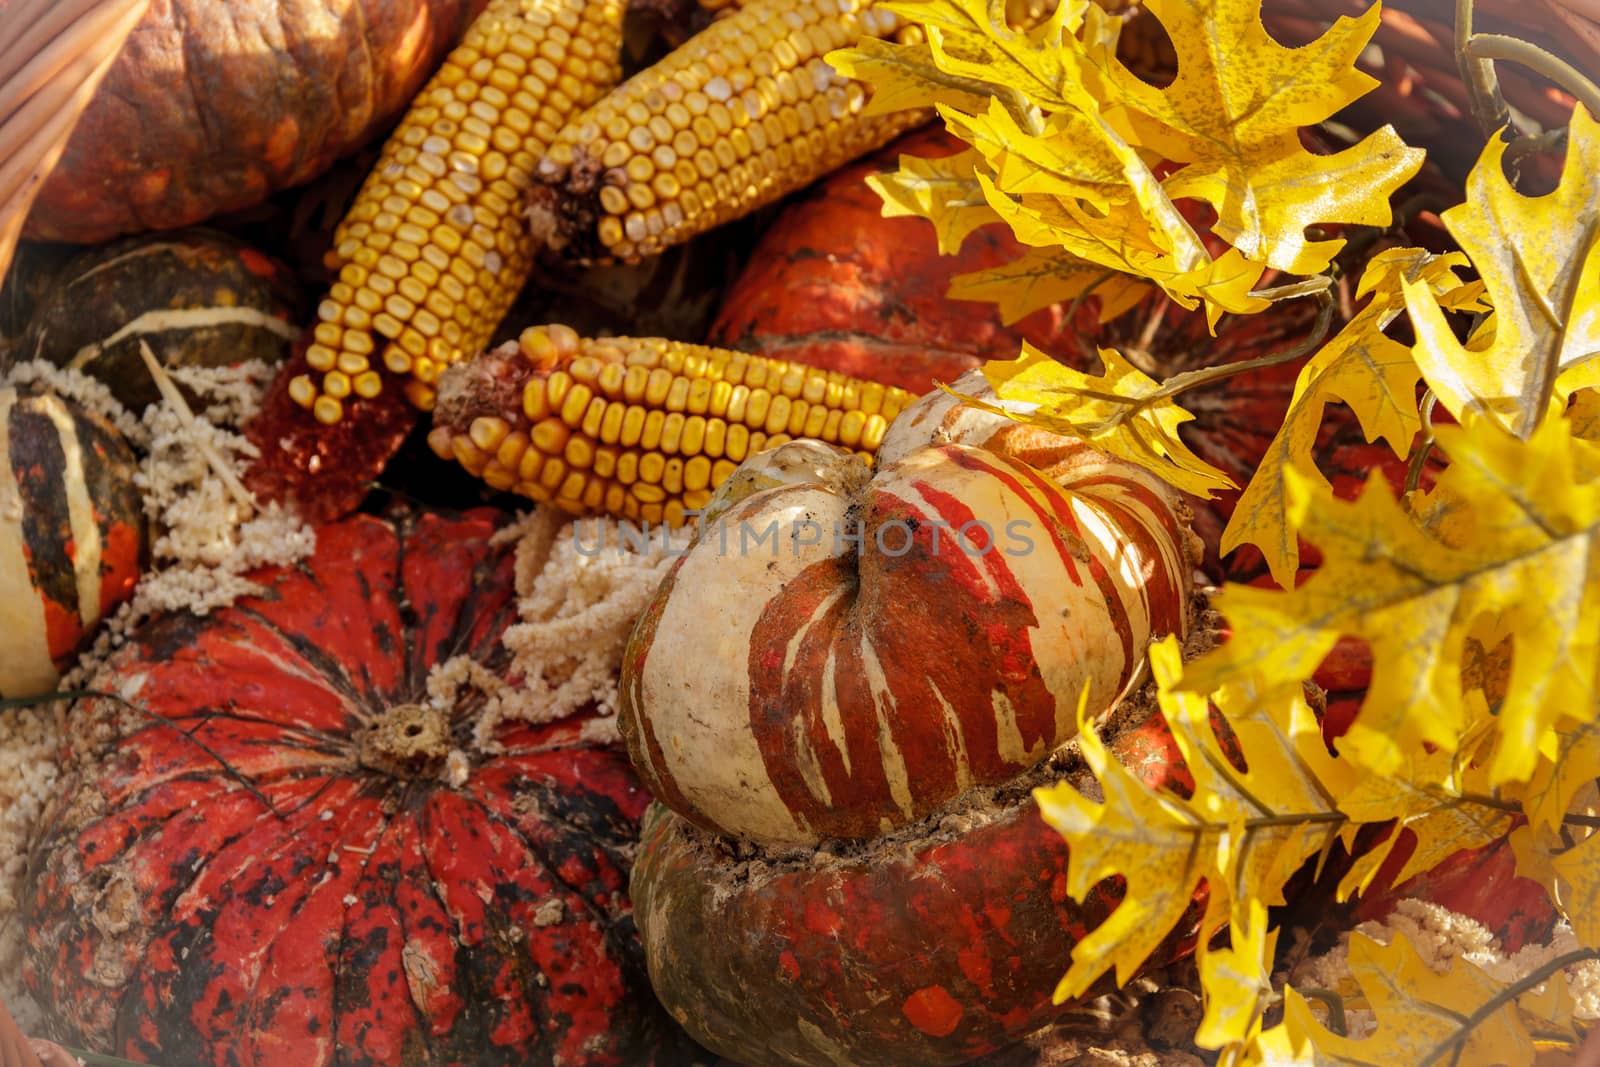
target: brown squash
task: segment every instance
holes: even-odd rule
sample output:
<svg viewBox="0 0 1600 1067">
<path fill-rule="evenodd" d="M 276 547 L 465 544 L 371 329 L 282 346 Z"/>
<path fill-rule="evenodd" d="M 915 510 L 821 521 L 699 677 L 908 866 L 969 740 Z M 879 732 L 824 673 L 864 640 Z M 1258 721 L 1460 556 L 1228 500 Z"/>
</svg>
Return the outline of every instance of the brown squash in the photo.
<svg viewBox="0 0 1600 1067">
<path fill-rule="evenodd" d="M 482 0 L 297 0 L 154 0 L 81 118 L 60 161 L 39 193 L 24 235 L 36 239 L 90 243 L 133 232 L 177 227 L 257 204 L 273 192 L 312 179 L 338 158 L 367 142 L 398 115 L 443 53 L 465 26 Z"/>
</svg>

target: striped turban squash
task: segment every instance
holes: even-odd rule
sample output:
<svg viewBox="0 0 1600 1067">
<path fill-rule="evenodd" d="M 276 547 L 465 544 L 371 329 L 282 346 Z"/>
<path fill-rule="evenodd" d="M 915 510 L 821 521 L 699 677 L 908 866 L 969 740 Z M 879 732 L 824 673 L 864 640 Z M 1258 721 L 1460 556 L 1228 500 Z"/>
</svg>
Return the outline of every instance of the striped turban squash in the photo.
<svg viewBox="0 0 1600 1067">
<path fill-rule="evenodd" d="M 747 460 L 711 501 L 708 523 L 663 582 L 632 635 L 623 666 L 621 722 L 635 766 L 663 807 L 649 820 L 633 888 L 653 981 L 666 1005 L 702 1044 L 741 1062 L 959 1063 L 1014 1040 L 1051 1015 L 1051 995 L 1071 946 L 1116 903 L 1113 897 L 1066 903 L 1064 844 L 1044 826 L 1026 790 L 1056 774 L 1084 691 L 1093 710 L 1108 711 L 1138 683 L 1149 639 L 1188 631 L 1194 550 L 1183 509 L 1154 477 L 1080 443 L 986 414 L 938 392 L 907 408 L 888 431 L 875 466 L 818 442 L 795 442 Z M 983 391 L 976 374 L 957 388 Z"/>
<path fill-rule="evenodd" d="M 49 692 L 97 622 L 133 593 L 145 548 L 145 526 L 141 501 L 133 479 L 136 460 L 115 428 L 77 404 L 48 393 L 29 393 L 5 386 L 0 389 L 0 636 L 0 697 L 25 697 Z"/>
<path fill-rule="evenodd" d="M 460 517 L 410 515 L 390 523 L 368 515 L 319 529 L 315 556 L 297 566 L 254 574 L 266 591 L 206 617 L 166 616 L 142 630 L 96 674 L 95 688 L 123 697 L 79 700 L 67 718 L 72 757 L 38 831 L 24 893 L 25 981 L 68 1044 L 147 1062 L 177 1064 L 646 1065 L 671 1031 L 648 989 L 626 891 L 630 858 L 647 799 L 620 748 L 596 739 L 590 714 L 546 723 L 502 722 L 482 746 L 473 743 L 483 696 L 472 689 L 448 706 L 430 703 L 424 683 L 437 663 L 465 654 L 504 680 L 510 669 L 499 635 L 515 617 L 513 548 L 492 542 L 500 513 L 479 511 Z"/>
<path fill-rule="evenodd" d="M 716 522 L 673 568 L 635 632 L 628 651 L 622 719 L 635 762 L 654 793 L 704 828 L 772 845 L 813 844 L 825 838 L 865 838 L 918 821 L 974 785 L 997 785 L 1032 767 L 1073 734 L 1078 697 L 1087 686 L 1092 707 L 1109 708 L 1138 674 L 1150 638 L 1184 631 L 1190 580 L 1187 522 L 1158 478 L 1080 442 L 1008 422 L 938 393 L 924 398 L 894 421 L 872 472 L 857 455 L 815 442 L 797 442 L 758 456 L 729 481 Z"/>
</svg>

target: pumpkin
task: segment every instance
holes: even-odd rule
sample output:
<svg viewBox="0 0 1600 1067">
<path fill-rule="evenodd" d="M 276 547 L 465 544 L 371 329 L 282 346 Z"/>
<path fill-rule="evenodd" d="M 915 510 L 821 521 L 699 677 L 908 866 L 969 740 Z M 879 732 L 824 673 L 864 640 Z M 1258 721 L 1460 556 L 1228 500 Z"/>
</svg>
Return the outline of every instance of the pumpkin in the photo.
<svg viewBox="0 0 1600 1067">
<path fill-rule="evenodd" d="M 706 526 L 666 577 L 636 627 L 624 657 L 620 719 L 635 766 L 667 811 L 652 817 L 632 887 L 654 984 L 669 1009 L 702 1044 L 743 1062 L 958 1063 L 1008 1043 L 1047 1020 L 1063 960 L 1115 902 L 1064 903 L 1065 845 L 1041 821 L 1025 788 L 1075 731 L 1079 695 L 1107 710 L 1135 684 L 1151 636 L 1188 631 L 1193 547 L 1182 508 L 1150 474 L 1067 438 L 1019 425 L 934 393 L 905 410 L 887 434 L 872 472 L 853 455 L 815 442 L 796 442 L 749 459 L 712 498 Z M 982 377 L 972 373 L 956 387 L 983 394 Z"/>
<path fill-rule="evenodd" d="M 73 259 L 37 307 L 19 346 L 18 358 L 41 359 L 88 373 L 104 382 L 122 404 L 136 413 L 159 399 L 159 392 L 142 359 L 140 345 L 146 342 L 163 366 L 222 367 L 253 359 L 272 364 L 280 363 L 299 330 L 295 324 L 300 300 L 297 284 L 286 268 L 228 235 L 198 229 L 113 243 Z"/>
<path fill-rule="evenodd" d="M 947 297 L 946 293 L 956 275 L 1000 266 L 1026 251 L 1003 225 L 981 226 L 966 239 L 957 255 L 941 256 L 933 228 L 922 218 L 881 216 L 883 201 L 865 182 L 869 176 L 895 170 L 901 154 L 932 158 L 952 154 L 967 147 L 940 129 L 930 128 L 908 135 L 873 157 L 841 170 L 792 199 L 756 245 L 745 268 L 725 294 L 706 343 L 814 365 L 922 393 L 937 381 L 950 382 L 986 359 L 1015 359 L 1025 339 L 1048 353 L 1065 344 L 1071 326 L 1062 305 L 1034 312 L 1015 324 L 1005 323 L 996 305 Z"/>
<path fill-rule="evenodd" d="M 1104 881 L 1080 905 L 1065 894 L 1069 848 L 1018 783 L 933 823 L 853 849 L 752 856 L 697 828 L 659 803 L 648 813 L 633 885 L 636 913 L 649 955 L 651 979 L 661 1000 L 698 1042 L 739 1063 L 895 1067 L 964 1063 L 1012 1044 L 1070 1008 L 1051 1001 L 1075 943 L 1103 922 L 1123 897 L 1120 883 Z M 1152 787 L 1192 788 L 1163 719 L 1146 708 L 1110 729 L 1109 750 Z M 1205 895 L 1204 891 L 1148 964 L 1159 967 L 1191 952 Z M 1086 786 L 1087 777 L 1068 749 L 1029 783 L 1066 778 Z"/>
<path fill-rule="evenodd" d="M 64 153 L 37 196 L 25 233 L 35 239 L 95 243 L 127 233 L 179 227 L 260 203 L 271 193 L 309 180 L 377 134 L 399 114 L 481 4 L 478 0 L 367 0 L 282 4 L 265 0 L 165 0 L 150 5 L 75 127 Z"/>
<path fill-rule="evenodd" d="M 207 617 L 163 616 L 110 658 L 93 684 L 122 697 L 79 700 L 68 714 L 70 757 L 31 854 L 23 908 L 28 941 L 24 978 L 64 1042 L 151 1062 L 195 1064 L 634 1064 L 648 1062 L 667 1028 L 646 982 L 626 889 L 630 857 L 647 799 L 618 747 L 595 740 L 591 715 L 545 723 L 505 722 L 482 749 L 470 742 L 481 695 L 442 708 L 429 703 L 423 685 L 435 664 L 464 653 L 503 678 L 509 661 L 498 637 L 515 616 L 514 551 L 491 542 L 500 514 L 481 511 L 458 517 L 424 514 L 387 522 L 368 515 L 319 529 L 316 553 L 301 565 L 256 574 L 266 591 Z"/>
<path fill-rule="evenodd" d="M 146 528 L 141 499 L 134 482 L 135 458 L 120 434 L 108 422 L 79 405 L 52 394 L 0 387 L 0 634 L 0 697 L 27 697 L 49 692 L 97 623 L 134 592 L 145 551 Z"/>
</svg>

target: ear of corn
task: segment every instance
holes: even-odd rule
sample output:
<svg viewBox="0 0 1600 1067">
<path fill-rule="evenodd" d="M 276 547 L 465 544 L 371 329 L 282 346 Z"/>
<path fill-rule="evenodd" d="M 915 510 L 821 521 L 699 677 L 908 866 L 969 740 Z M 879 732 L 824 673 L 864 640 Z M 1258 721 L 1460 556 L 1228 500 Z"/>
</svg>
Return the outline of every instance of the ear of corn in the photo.
<svg viewBox="0 0 1600 1067">
<path fill-rule="evenodd" d="M 528 276 L 534 250 L 521 213 L 536 163 L 566 120 L 605 92 L 619 80 L 624 0 L 492 0 L 412 105 L 336 233 L 328 264 L 339 276 L 321 305 L 307 361 L 320 378 L 301 374 L 290 385 L 290 395 L 325 424 L 340 420 L 347 397 L 375 397 L 385 386 L 384 370 L 404 378 L 407 396 L 419 409 L 431 409 L 437 377 L 448 364 L 482 350 Z"/>
<path fill-rule="evenodd" d="M 868 89 L 839 75 L 822 57 L 865 36 L 886 37 L 897 30 L 898 17 L 866 0 L 752 0 L 695 36 L 661 62 L 630 79 L 568 124 L 540 163 L 529 201 L 530 224 L 537 238 L 572 262 L 633 262 L 779 198 L 926 119 L 927 111 L 862 117 Z"/>
<path fill-rule="evenodd" d="M 604 513 L 678 527 L 686 521 L 686 510 L 699 510 L 746 457 L 803 436 L 839 445 L 870 459 L 895 416 L 914 399 L 907 391 L 802 365 L 732 351 L 651 338 L 582 339 L 568 327 L 553 325 L 525 330 L 518 341 L 448 372 L 428 443 L 442 458 L 453 459 L 494 488 L 514 492 L 575 514 Z"/>
</svg>

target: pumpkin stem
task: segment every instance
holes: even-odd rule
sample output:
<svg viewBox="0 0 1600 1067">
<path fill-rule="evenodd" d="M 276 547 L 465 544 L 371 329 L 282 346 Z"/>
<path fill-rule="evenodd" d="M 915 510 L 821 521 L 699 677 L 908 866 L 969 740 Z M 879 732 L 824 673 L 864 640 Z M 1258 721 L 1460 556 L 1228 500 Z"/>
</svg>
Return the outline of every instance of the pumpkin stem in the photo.
<svg viewBox="0 0 1600 1067">
<path fill-rule="evenodd" d="M 364 765 L 406 777 L 418 773 L 433 774 L 448 756 L 452 748 L 449 717 L 443 710 L 430 705 L 413 703 L 393 706 L 380 714 L 361 739 L 361 761 Z"/>
</svg>

